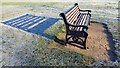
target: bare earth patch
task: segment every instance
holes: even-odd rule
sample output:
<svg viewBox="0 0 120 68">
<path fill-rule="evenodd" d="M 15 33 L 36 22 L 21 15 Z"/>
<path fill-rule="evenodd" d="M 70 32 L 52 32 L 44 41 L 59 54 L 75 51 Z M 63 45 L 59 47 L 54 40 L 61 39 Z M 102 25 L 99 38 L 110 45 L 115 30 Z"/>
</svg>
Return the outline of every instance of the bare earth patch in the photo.
<svg viewBox="0 0 120 68">
<path fill-rule="evenodd" d="M 105 32 L 106 28 L 104 28 L 104 25 L 99 23 L 91 23 L 90 27 L 89 25 L 88 33 L 89 35 L 87 39 L 87 44 L 86 44 L 88 48 L 87 50 L 81 48 L 68 44 L 65 46 L 64 44 L 63 46 L 56 42 L 54 42 L 47 47 L 50 48 L 57 48 L 62 50 L 66 49 L 64 50 L 69 50 L 74 51 L 78 53 L 80 53 L 91 57 L 97 60 L 100 60 L 109 61 L 114 58 L 113 53 L 113 49 L 109 48 L 112 46 L 115 47 L 111 44 L 109 44 L 111 43 L 109 42 L 114 43 L 108 40 L 108 33 Z M 63 40 L 64 42 L 65 38 L 64 39 L 65 36 L 65 32 L 63 33 L 59 33 L 57 36 L 57 37 L 59 40 Z"/>
</svg>

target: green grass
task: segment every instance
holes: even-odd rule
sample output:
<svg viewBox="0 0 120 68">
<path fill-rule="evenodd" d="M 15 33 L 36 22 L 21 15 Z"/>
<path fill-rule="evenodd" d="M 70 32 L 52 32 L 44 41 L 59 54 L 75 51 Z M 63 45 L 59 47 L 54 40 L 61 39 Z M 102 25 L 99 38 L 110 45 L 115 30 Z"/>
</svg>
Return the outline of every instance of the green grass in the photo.
<svg viewBox="0 0 120 68">
<path fill-rule="evenodd" d="M 6 42 L 7 41 L 3 41 L 2 44 L 5 44 Z"/>
<path fill-rule="evenodd" d="M 51 59 L 50 56 L 54 56 L 51 58 L 53 59 L 52 63 L 54 63 L 51 65 L 61 65 L 61 63 L 67 65 L 65 64 L 70 65 L 71 65 L 75 63 L 77 64 L 75 65 L 89 65 L 93 63 L 93 59 L 84 55 L 77 53 L 69 51 L 64 51 L 57 49 L 47 49 L 47 51 L 44 51 L 44 50 L 41 52 L 36 52 L 37 56 L 35 57 L 40 60 L 37 61 L 42 61 L 41 65 L 42 64 L 46 63 L 50 63 Z M 44 59 L 40 59 L 42 58 L 39 56 L 44 55 Z M 63 61 L 61 62 L 60 63 L 60 58 L 59 58 L 60 56 Z M 33 59 L 32 58 L 31 63 L 34 63 Z M 68 58 L 72 57 L 71 58 L 71 59 Z"/>
<path fill-rule="evenodd" d="M 48 29 L 47 30 L 46 29 L 44 33 L 54 36 L 55 36 L 61 32 L 62 30 L 61 29 L 63 25 L 63 21 L 59 21 L 57 22 Z"/>
</svg>

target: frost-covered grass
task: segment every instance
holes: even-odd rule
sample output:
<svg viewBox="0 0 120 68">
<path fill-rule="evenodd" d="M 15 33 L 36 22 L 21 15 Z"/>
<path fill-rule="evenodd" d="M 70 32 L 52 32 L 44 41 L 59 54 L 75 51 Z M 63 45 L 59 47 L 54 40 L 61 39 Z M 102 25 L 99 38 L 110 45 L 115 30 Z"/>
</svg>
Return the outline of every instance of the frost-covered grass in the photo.
<svg viewBox="0 0 120 68">
<path fill-rule="evenodd" d="M 91 64 L 93 61 L 94 60 L 84 55 L 69 51 L 66 50 L 64 51 L 56 49 L 52 49 L 46 48 L 47 45 L 53 42 L 54 41 L 52 41 L 40 36 L 27 33 L 18 29 L 11 28 L 4 26 L 0 27 L 0 28 L 2 32 L 2 35 L 0 35 L 0 39 L 4 40 L 0 43 L 4 44 L 2 46 L 4 50 L 3 51 L 3 56 L 7 56 L 1 61 L 5 61 L 3 63 L 3 65 L 84 65 Z M 6 20 L 11 19 L 20 15 L 22 15 L 28 13 L 35 15 L 45 16 L 49 17 L 60 18 L 59 15 L 59 13 L 66 11 L 69 7 L 73 6 L 74 3 L 72 1 L 71 3 L 65 2 L 43 2 L 36 3 L 28 2 L 3 2 L 0 6 L 2 9 L 2 14 L 0 14 L 0 16 L 2 16 L 1 21 L 5 21 Z M 114 3 L 95 3 L 91 2 L 86 3 L 79 3 L 81 9 L 91 9 L 92 11 L 92 20 L 105 23 L 109 23 L 109 27 L 111 27 L 112 25 L 111 32 L 116 31 L 117 23 L 113 23 L 116 21 L 117 12 L 117 8 L 118 6 Z M 56 35 L 60 32 L 61 26 L 63 25 L 63 21 L 59 21 L 59 22 L 55 24 L 45 31 L 47 34 L 55 36 Z M 117 43 L 115 46 L 116 50 L 115 53 L 116 53 L 119 60 L 120 62 L 120 45 Z M 104 62 L 99 62 L 93 65 L 105 65 L 105 64 L 109 66 L 112 65 L 112 62 L 107 62 L 104 64 Z M 113 35 L 116 35 L 116 32 L 114 32 Z M 113 64 L 116 63 L 117 65 L 117 62 L 113 62 Z M 114 36 L 119 39 L 119 37 L 117 36 L 118 37 Z M 115 20 L 114 18 L 115 16 Z M 114 28 L 116 29 L 113 29 Z M 7 57 L 8 56 L 10 57 Z M 78 59 L 75 59 L 76 58 Z"/>
<path fill-rule="evenodd" d="M 60 5 L 64 5 L 69 6 L 75 4 L 72 2 L 66 2 L 68 3 L 62 2 L 2 2 L 1 6 L 2 5 L 15 5 L 13 6 L 18 5 L 29 5 L 36 6 L 34 5 L 43 6 L 49 6 Z"/>
</svg>

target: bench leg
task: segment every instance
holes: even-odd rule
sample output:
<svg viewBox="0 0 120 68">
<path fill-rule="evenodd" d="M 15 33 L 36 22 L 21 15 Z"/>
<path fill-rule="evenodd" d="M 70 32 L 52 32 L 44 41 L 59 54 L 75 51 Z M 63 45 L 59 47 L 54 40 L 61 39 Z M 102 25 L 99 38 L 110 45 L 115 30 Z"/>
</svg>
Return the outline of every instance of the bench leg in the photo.
<svg viewBox="0 0 120 68">
<path fill-rule="evenodd" d="M 65 39 L 65 46 L 67 44 L 70 38 L 72 38 L 72 36 L 68 37 L 68 34 L 66 34 Z"/>
<path fill-rule="evenodd" d="M 87 37 L 85 37 L 85 39 L 83 43 L 84 47 L 84 49 L 87 49 L 86 44 Z"/>
<path fill-rule="evenodd" d="M 67 35 L 66 33 L 65 40 L 65 46 L 68 42 L 67 37 Z"/>
</svg>

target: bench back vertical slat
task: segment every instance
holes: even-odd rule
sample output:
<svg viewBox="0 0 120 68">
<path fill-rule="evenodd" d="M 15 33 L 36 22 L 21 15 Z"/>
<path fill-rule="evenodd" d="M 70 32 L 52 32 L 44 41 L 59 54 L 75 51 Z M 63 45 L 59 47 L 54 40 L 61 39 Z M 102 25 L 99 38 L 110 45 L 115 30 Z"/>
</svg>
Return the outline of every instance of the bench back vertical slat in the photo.
<svg viewBox="0 0 120 68">
<path fill-rule="evenodd" d="M 65 18 L 69 21 L 67 22 L 73 24 L 74 22 L 77 18 L 80 12 L 77 10 L 75 10 L 77 11 L 73 13 L 69 18 L 67 17 Z"/>
<path fill-rule="evenodd" d="M 74 22 L 74 20 L 75 22 L 77 18 L 80 13 L 78 5 L 75 5 L 73 9 L 66 13 L 65 15 L 68 23 L 73 24 Z"/>
</svg>

